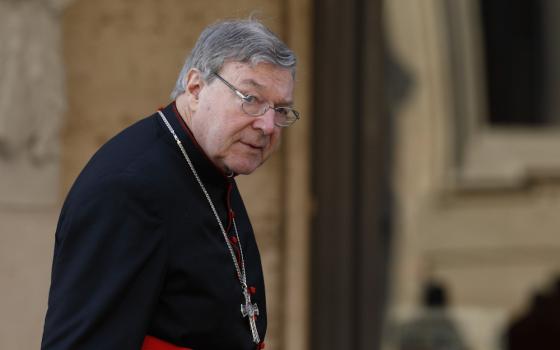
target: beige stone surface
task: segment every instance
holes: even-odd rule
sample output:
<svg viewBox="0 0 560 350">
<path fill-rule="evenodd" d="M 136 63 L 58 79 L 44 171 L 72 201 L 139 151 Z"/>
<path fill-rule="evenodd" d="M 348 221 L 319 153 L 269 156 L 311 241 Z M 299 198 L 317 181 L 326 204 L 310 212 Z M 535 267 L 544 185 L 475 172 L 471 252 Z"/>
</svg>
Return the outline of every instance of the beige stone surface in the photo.
<svg viewBox="0 0 560 350">
<path fill-rule="evenodd" d="M 17 209 L 0 207 L 0 276 L 2 280 L 0 287 L 0 311 L 0 349 L 26 350 L 39 348 L 42 331 L 50 280 L 51 262 L 53 247 L 53 237 L 59 208 L 25 209 Z"/>
<path fill-rule="evenodd" d="M 283 301 L 284 333 L 283 349 L 302 350 L 309 350 L 310 326 L 310 284 L 311 218 L 312 214 L 311 205 L 311 128 L 313 117 L 311 108 L 312 97 L 313 21 L 313 3 L 308 0 L 289 0 L 288 5 L 287 40 L 298 56 L 298 71 L 295 95 L 296 106 L 301 113 L 301 120 L 284 134 L 284 148 L 285 152 L 284 163 L 285 170 L 284 181 L 284 253 L 283 257 L 284 275 L 282 290 Z"/>
</svg>

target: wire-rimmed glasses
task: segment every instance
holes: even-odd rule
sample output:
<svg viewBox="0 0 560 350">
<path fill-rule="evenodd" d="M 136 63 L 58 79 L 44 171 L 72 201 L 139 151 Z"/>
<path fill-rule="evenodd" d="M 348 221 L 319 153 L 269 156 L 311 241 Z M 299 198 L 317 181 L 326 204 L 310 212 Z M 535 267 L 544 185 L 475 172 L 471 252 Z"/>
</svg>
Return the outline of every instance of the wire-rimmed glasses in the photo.
<svg viewBox="0 0 560 350">
<path fill-rule="evenodd" d="M 291 107 L 283 106 L 274 107 L 267 103 L 259 100 L 254 96 L 250 95 L 246 95 L 241 92 L 217 73 L 212 73 L 215 76 L 234 92 L 242 101 L 241 107 L 244 112 L 252 116 L 261 116 L 266 113 L 269 109 L 273 109 L 275 111 L 274 116 L 274 124 L 279 127 L 287 127 L 291 125 L 300 118 L 299 112 Z"/>
</svg>

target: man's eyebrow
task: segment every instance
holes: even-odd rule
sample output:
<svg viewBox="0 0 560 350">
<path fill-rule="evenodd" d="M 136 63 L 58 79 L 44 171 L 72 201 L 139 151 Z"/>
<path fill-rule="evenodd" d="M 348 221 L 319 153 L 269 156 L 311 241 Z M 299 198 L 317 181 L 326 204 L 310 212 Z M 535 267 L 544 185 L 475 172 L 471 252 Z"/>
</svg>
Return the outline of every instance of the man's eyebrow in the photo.
<svg viewBox="0 0 560 350">
<path fill-rule="evenodd" d="M 260 84 L 253 79 L 245 79 L 241 81 L 241 84 L 250 85 L 258 89 L 263 89 L 264 87 L 264 86 Z"/>
<path fill-rule="evenodd" d="M 265 88 L 266 87 L 261 84 L 260 84 L 253 79 L 248 78 L 250 79 L 245 79 L 240 82 L 240 84 L 245 85 L 250 85 L 259 90 L 261 90 Z M 291 100 L 287 100 L 289 101 L 283 101 L 275 105 L 280 107 L 292 107 L 293 105 L 293 101 Z"/>
</svg>

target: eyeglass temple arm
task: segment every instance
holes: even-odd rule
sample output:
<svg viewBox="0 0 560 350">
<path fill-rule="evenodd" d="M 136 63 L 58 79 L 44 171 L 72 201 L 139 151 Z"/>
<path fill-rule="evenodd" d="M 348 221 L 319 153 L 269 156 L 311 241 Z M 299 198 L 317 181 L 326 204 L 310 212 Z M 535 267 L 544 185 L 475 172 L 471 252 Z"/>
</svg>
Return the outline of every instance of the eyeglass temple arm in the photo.
<svg viewBox="0 0 560 350">
<path fill-rule="evenodd" d="M 248 98 L 236 88 L 223 78 L 218 74 L 214 72 L 215 73 L 211 73 L 215 76 L 220 80 L 233 91 L 235 92 L 237 96 L 244 100 Z"/>
</svg>

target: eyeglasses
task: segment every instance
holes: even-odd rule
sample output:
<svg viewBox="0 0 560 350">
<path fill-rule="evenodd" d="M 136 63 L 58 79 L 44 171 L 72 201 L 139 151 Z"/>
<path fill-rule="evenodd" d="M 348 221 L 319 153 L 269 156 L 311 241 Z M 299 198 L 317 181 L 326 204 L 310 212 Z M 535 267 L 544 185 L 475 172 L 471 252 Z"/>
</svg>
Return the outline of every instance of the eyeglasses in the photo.
<svg viewBox="0 0 560 350">
<path fill-rule="evenodd" d="M 259 101 L 257 97 L 250 95 L 246 95 L 241 92 L 217 73 L 212 73 L 235 93 L 242 101 L 241 107 L 244 112 L 252 116 L 260 116 L 265 114 L 269 109 L 273 109 L 275 111 L 274 116 L 274 124 L 279 127 L 287 127 L 291 125 L 300 118 L 299 112 L 290 107 L 278 106 L 280 107 L 274 107 L 265 102 Z"/>
</svg>

